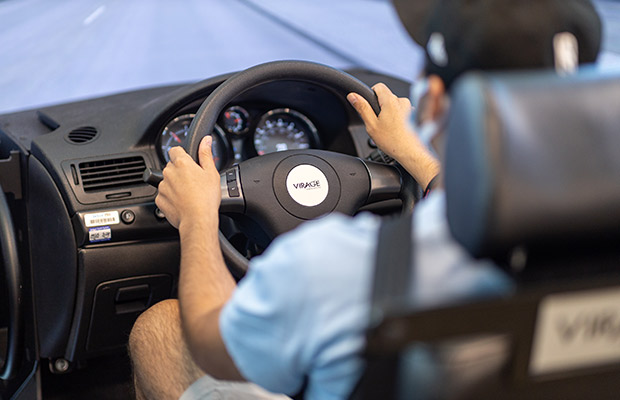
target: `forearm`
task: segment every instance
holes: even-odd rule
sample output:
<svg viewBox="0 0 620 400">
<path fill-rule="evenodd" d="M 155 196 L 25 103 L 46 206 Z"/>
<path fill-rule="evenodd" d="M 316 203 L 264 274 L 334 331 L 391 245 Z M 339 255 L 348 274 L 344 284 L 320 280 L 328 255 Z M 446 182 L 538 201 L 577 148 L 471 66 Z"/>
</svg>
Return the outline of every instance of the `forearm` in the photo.
<svg viewBox="0 0 620 400">
<path fill-rule="evenodd" d="M 209 374 L 221 379 L 241 379 L 239 374 L 228 354 L 219 334 L 219 312 L 230 297 L 235 287 L 235 282 L 227 269 L 221 253 L 218 237 L 217 214 L 215 217 L 201 216 L 181 223 L 179 227 L 182 254 L 179 283 L 179 296 L 182 322 L 189 349 L 197 364 Z"/>
<path fill-rule="evenodd" d="M 440 173 L 440 164 L 433 154 L 424 147 L 415 143 L 409 143 L 405 148 L 393 156 L 407 171 L 416 181 L 422 189 L 426 188 L 432 179 Z"/>
<path fill-rule="evenodd" d="M 431 180 L 440 173 L 440 163 L 434 156 L 420 141 L 414 133 L 408 130 L 404 130 L 401 134 L 393 136 L 398 139 L 384 145 L 381 149 L 400 163 L 422 188 L 426 188 Z"/>
</svg>

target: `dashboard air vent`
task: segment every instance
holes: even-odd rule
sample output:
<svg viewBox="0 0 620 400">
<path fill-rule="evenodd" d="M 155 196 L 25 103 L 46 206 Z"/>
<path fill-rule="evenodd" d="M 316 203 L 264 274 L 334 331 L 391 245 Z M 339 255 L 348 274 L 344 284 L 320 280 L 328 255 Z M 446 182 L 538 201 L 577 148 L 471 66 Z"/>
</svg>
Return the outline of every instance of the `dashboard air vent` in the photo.
<svg viewBox="0 0 620 400">
<path fill-rule="evenodd" d="M 146 167 L 144 159 L 138 156 L 85 162 L 79 164 L 79 170 L 83 186 L 85 192 L 122 187 L 126 186 L 143 184 L 142 176 Z"/>
<path fill-rule="evenodd" d="M 81 144 L 89 142 L 95 138 L 98 132 L 96 128 L 92 127 L 82 127 L 72 130 L 67 136 L 68 140 L 73 143 L 77 144 Z"/>
</svg>

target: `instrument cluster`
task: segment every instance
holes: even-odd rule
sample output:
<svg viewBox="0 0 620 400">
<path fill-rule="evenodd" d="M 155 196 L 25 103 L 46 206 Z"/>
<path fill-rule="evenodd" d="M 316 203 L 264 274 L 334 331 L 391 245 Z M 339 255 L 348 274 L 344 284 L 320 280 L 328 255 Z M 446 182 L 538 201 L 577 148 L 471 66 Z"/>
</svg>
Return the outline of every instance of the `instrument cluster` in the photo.
<svg viewBox="0 0 620 400">
<path fill-rule="evenodd" d="M 274 108 L 266 111 L 247 106 L 232 105 L 222 112 L 212 133 L 213 141 L 212 150 L 217 169 L 221 170 L 229 166 L 250 158 L 274 152 L 299 149 L 320 148 L 321 144 L 317 128 L 309 118 L 301 112 L 288 108 Z M 168 152 L 172 147 L 183 146 L 189 138 L 190 125 L 196 114 L 190 113 L 185 113 L 170 120 L 158 135 L 157 145 L 163 164 L 169 161 Z"/>
</svg>

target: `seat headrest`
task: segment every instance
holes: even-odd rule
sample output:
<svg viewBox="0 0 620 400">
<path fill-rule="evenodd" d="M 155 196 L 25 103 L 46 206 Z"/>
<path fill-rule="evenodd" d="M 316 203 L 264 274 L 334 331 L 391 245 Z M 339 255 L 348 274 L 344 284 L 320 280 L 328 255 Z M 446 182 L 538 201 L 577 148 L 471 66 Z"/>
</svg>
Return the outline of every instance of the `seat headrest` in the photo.
<svg viewBox="0 0 620 400">
<path fill-rule="evenodd" d="M 568 77 L 560 77 L 552 72 L 538 72 L 502 74 L 472 74 L 460 81 L 453 91 L 448 127 L 445 163 L 445 178 L 448 218 L 452 234 L 475 257 L 498 257 L 515 247 L 542 244 L 578 243 L 586 241 L 620 238 L 620 75 L 602 75 L 594 69 Z"/>
</svg>

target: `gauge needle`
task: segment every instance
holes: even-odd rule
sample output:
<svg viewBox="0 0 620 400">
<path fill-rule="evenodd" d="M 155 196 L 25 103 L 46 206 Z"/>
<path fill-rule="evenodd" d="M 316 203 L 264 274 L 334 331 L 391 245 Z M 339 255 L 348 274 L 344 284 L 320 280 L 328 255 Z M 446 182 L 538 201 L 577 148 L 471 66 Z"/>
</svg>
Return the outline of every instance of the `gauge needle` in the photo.
<svg viewBox="0 0 620 400">
<path fill-rule="evenodd" d="M 181 140 L 174 132 L 170 131 L 171 136 L 175 139 L 174 140 L 180 144 L 182 143 Z"/>
</svg>

